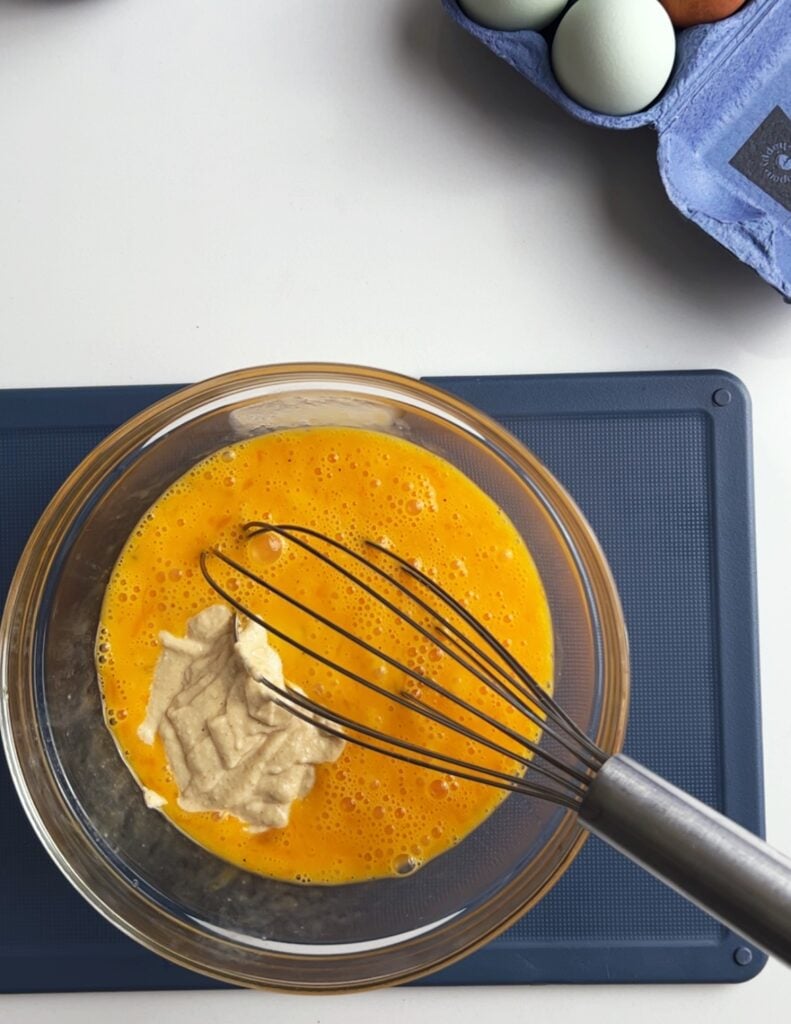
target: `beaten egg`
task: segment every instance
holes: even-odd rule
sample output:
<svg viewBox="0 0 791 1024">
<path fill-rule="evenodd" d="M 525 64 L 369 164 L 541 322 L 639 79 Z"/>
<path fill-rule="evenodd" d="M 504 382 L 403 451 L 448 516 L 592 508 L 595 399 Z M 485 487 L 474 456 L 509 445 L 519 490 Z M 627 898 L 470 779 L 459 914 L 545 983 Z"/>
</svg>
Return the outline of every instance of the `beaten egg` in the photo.
<svg viewBox="0 0 791 1024">
<path fill-rule="evenodd" d="M 336 763 L 317 765 L 311 792 L 294 803 L 286 826 L 253 833 L 231 813 L 184 810 L 161 738 L 145 744 L 139 737 L 161 648 L 160 632 L 183 636 L 189 619 L 218 599 L 200 571 L 200 553 L 215 546 L 369 642 L 534 740 L 540 732 L 471 674 L 463 672 L 435 643 L 410 631 L 324 565 L 307 559 L 294 543 L 271 532 L 250 539 L 242 528 L 245 522 L 298 523 L 359 548 L 369 538 L 405 556 L 459 599 L 551 693 L 553 664 L 552 626 L 548 604 L 537 568 L 519 533 L 501 509 L 474 483 L 444 459 L 404 439 L 357 428 L 315 427 L 274 432 L 220 450 L 182 476 L 159 498 L 135 528 L 113 570 L 105 595 L 97 644 L 97 661 L 106 719 L 124 759 L 143 789 L 165 800 L 157 811 L 208 851 L 243 868 L 287 881 L 336 884 L 407 873 L 459 842 L 494 811 L 503 798 L 503 792 L 432 769 L 410 766 L 348 742 Z M 382 698 L 373 699 L 358 684 L 276 640 L 286 678 L 317 699 L 362 722 L 450 754 L 513 773 L 521 769 L 514 759 L 438 729 L 436 724 Z M 291 635 L 396 693 L 414 684 L 384 659 L 344 641 L 245 578 L 230 573 L 223 583 L 245 606 Z"/>
</svg>

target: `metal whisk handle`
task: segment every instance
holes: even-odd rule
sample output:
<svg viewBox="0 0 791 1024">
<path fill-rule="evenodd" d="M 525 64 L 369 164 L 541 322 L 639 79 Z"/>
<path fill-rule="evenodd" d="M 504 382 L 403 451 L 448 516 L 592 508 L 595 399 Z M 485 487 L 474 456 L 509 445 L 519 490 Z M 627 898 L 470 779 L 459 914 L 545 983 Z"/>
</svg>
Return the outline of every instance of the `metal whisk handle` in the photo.
<svg viewBox="0 0 791 1024">
<path fill-rule="evenodd" d="M 579 811 L 579 820 L 591 831 L 766 952 L 791 965 L 791 861 L 751 833 L 621 754 L 607 760 L 590 786 Z"/>
</svg>

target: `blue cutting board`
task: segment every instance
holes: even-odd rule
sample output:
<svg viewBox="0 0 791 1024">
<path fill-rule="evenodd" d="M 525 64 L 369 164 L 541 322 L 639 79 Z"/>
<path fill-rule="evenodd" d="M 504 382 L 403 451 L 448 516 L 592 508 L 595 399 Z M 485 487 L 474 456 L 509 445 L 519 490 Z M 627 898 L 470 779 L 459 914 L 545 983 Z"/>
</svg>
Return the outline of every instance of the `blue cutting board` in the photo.
<svg viewBox="0 0 791 1024">
<path fill-rule="evenodd" d="M 761 835 L 763 819 L 749 397 L 740 381 L 719 371 L 694 373 L 436 378 L 431 381 L 490 413 L 539 455 L 577 500 L 603 544 L 622 597 L 632 649 L 632 699 L 626 747 L 629 754 Z M 755 976 L 766 957 L 597 840 L 592 838 L 557 887 L 531 912 L 488 947 L 418 984 L 740 981 Z M 214 988 L 220 984 L 174 966 L 139 947 L 108 924 L 73 891 L 44 853 L 23 815 L 3 762 L 0 766 L 0 992 Z M 39 513 L 68 472 L 102 437 L 135 412 L 173 390 L 172 386 L 0 391 L 0 592 L 4 598 L 16 560 Z"/>
</svg>

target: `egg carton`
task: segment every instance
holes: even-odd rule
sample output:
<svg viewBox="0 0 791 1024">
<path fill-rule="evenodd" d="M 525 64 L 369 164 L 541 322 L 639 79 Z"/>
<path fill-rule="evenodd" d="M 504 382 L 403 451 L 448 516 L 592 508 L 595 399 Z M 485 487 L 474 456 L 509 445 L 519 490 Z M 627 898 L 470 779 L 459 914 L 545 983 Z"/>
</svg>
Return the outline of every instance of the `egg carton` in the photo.
<svg viewBox="0 0 791 1024">
<path fill-rule="evenodd" d="M 649 125 L 658 133 L 658 165 L 669 200 L 686 216 L 752 268 L 791 302 L 791 0 L 749 0 L 739 12 L 721 21 L 679 31 L 675 68 L 668 85 L 657 102 L 639 113 L 623 116 L 603 115 L 580 106 L 563 91 L 553 75 L 548 37 L 535 30 L 505 31 L 486 28 L 467 17 L 456 0 L 443 0 L 444 8 L 454 20 L 576 118 L 603 127 L 625 130 Z"/>
</svg>

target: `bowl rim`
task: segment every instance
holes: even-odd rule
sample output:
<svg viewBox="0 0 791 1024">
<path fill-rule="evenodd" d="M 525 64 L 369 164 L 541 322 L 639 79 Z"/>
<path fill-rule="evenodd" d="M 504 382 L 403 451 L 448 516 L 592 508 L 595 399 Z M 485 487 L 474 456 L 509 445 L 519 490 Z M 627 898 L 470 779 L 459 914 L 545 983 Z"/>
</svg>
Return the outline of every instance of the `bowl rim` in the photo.
<svg viewBox="0 0 791 1024">
<path fill-rule="evenodd" d="M 597 537 L 569 493 L 532 452 L 486 413 L 436 386 L 399 373 L 362 365 L 330 362 L 291 362 L 250 367 L 221 374 L 178 389 L 132 416 L 99 443 L 66 478 L 40 516 L 24 548 L 11 582 L 0 625 L 0 732 L 12 780 L 31 825 L 56 866 L 89 904 L 130 938 L 177 965 L 237 986 L 292 992 L 346 992 L 367 990 L 419 979 L 464 958 L 499 935 L 543 898 L 570 866 L 590 834 L 575 820 L 574 812 L 567 810 L 553 834 L 553 846 L 563 839 L 565 851 L 546 880 L 525 900 L 516 900 L 509 911 L 467 943 L 429 963 L 361 981 L 311 985 L 263 979 L 216 968 L 178 951 L 130 922 L 117 906 L 121 896 L 146 903 L 156 915 L 172 917 L 113 871 L 117 899 L 114 906 L 95 891 L 89 879 L 67 858 L 48 826 L 34 786 L 48 785 L 50 798 L 58 804 L 83 843 L 91 843 L 66 802 L 46 757 L 22 758 L 17 746 L 12 703 L 18 699 L 35 716 L 31 681 L 8 667 L 16 639 L 32 635 L 43 592 L 59 547 L 90 494 L 123 464 L 124 458 L 143 449 L 190 417 L 190 412 L 243 400 L 249 391 L 280 383 L 293 388 L 316 381 L 316 391 L 358 385 L 361 395 L 374 384 L 395 389 L 404 397 L 421 400 L 491 446 L 515 471 L 535 485 L 563 526 L 570 549 L 577 553 L 592 586 L 603 634 L 604 666 L 604 705 L 596 740 L 611 754 L 622 749 L 629 704 L 629 649 L 625 623 L 615 581 Z M 521 877 L 521 872 L 498 891 L 498 900 L 508 904 L 508 895 Z M 114 870 L 101 858 L 103 869 Z"/>
</svg>

